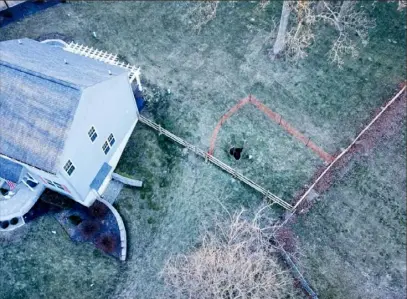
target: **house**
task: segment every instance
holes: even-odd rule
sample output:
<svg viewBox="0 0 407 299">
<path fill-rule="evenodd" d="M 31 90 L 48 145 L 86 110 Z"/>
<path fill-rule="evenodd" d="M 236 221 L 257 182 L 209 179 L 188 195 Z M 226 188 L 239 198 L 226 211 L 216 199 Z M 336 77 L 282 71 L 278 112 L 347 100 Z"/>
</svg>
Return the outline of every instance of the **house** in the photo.
<svg viewBox="0 0 407 299">
<path fill-rule="evenodd" d="M 28 39 L 0 41 L 0 229 L 9 230 L 24 224 L 23 215 L 31 209 L 45 188 L 58 192 L 88 207 L 106 190 L 114 170 L 138 120 L 139 113 L 129 79 L 129 69 L 73 53 L 57 43 L 43 43 Z"/>
</svg>

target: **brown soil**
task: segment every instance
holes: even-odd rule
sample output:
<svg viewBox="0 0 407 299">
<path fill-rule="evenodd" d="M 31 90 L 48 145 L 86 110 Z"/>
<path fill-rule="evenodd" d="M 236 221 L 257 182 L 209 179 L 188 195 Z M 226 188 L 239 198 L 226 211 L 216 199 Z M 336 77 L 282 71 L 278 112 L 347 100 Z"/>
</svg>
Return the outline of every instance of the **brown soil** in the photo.
<svg viewBox="0 0 407 299">
<path fill-rule="evenodd" d="M 348 165 L 351 160 L 356 158 L 361 155 L 365 156 L 368 155 L 375 146 L 379 140 L 393 135 L 400 129 L 399 125 L 404 117 L 406 117 L 406 92 L 403 92 L 394 102 L 382 115 L 360 138 L 341 159 L 339 159 L 316 185 L 313 189 L 320 194 L 328 190 L 335 180 L 344 176 L 348 170 Z M 309 185 L 304 186 L 296 195 L 294 202 L 297 202 L 306 191 L 311 184 L 315 181 L 326 168 L 317 169 Z M 311 207 L 313 202 L 306 199 L 298 206 L 297 210 L 300 213 L 306 213 Z M 373 119 L 381 110 L 385 105 L 377 109 L 371 119 Z M 403 87 L 405 83 L 403 83 L 398 86 L 398 90 Z M 368 124 L 364 124 L 362 128 L 366 127 Z"/>
</svg>

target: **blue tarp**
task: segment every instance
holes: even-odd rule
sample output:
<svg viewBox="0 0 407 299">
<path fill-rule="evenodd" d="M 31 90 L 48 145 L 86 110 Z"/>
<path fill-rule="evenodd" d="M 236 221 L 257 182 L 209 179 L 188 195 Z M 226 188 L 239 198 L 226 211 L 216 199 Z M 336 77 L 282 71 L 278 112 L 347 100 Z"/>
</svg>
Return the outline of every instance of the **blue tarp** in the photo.
<svg viewBox="0 0 407 299">
<path fill-rule="evenodd" d="M 143 109 L 145 105 L 145 101 L 141 91 L 139 90 L 138 85 L 135 85 L 135 87 L 133 87 L 133 93 L 136 100 L 136 104 L 139 112 Z"/>
</svg>

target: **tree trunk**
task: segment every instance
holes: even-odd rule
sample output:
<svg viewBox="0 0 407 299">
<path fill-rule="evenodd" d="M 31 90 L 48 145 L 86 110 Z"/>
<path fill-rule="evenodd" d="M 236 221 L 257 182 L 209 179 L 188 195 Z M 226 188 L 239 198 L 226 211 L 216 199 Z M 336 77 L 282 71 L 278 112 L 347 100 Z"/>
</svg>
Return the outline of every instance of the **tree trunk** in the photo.
<svg viewBox="0 0 407 299">
<path fill-rule="evenodd" d="M 278 33 L 275 43 L 273 47 L 273 54 L 276 55 L 283 51 L 285 47 L 285 38 L 287 31 L 288 24 L 290 13 L 291 10 L 289 6 L 289 2 L 287 0 L 283 2 L 283 6 L 280 21 Z"/>
</svg>

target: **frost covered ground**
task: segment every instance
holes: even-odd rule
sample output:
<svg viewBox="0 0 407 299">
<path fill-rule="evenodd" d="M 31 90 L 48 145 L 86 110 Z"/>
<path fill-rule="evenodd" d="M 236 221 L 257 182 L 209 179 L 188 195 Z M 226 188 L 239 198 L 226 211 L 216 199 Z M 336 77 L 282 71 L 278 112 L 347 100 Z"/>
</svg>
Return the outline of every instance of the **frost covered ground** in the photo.
<svg viewBox="0 0 407 299">
<path fill-rule="evenodd" d="M 189 4 L 180 2 L 105 2 L 96 1 L 61 4 L 0 29 L 0 40 L 23 37 L 36 38 L 52 33 L 60 33 L 80 43 L 119 54 L 130 63 L 141 66 L 146 94 L 151 100 L 143 113 L 179 136 L 204 149 L 208 148 L 211 134 L 219 118 L 242 98 L 251 93 L 332 155 L 344 147 L 369 120 L 374 110 L 390 97 L 396 84 L 405 78 L 405 14 L 378 2 L 371 15 L 383 15 L 371 35 L 371 41 L 358 59 L 346 62 L 343 71 L 327 63 L 325 54 L 332 32 L 325 30 L 307 59 L 296 66 L 282 60 L 270 61 L 267 55 L 268 39 L 273 18 L 278 18 L 282 3 L 273 2 L 265 12 L 254 12 L 255 3 L 227 3 L 220 5 L 217 17 L 198 34 L 190 30 L 185 15 Z M 29 295 L 34 298 L 81 298 L 163 298 L 165 292 L 159 274 L 164 261 L 170 254 L 187 251 L 199 244 L 199 231 L 202 226 L 210 225 L 214 215 L 223 213 L 222 204 L 231 211 L 243 207 L 253 211 L 262 201 L 261 196 L 233 179 L 227 174 L 190 153 L 186 153 L 178 146 L 140 124 L 136 128 L 117 169 L 145 182 L 144 189 L 123 189 L 115 205 L 122 215 L 128 230 L 130 256 L 125 264 L 100 255 L 91 247 L 70 242 L 52 218 L 47 217 L 26 227 L 17 241 L 0 247 L 0 269 L 9 278 L 0 280 L 0 298 L 20 298 Z M 244 107 L 222 127 L 214 155 L 289 201 L 323 163 L 314 153 L 300 144 L 253 107 Z M 246 151 L 255 158 L 235 161 L 226 154 L 230 144 L 240 143 L 247 139 Z M 283 213 L 281 209 L 268 211 L 277 218 Z M 324 287 L 324 281 L 319 281 L 315 288 Z"/>
<path fill-rule="evenodd" d="M 300 217 L 293 227 L 300 241 L 302 267 L 311 283 L 317 287 L 321 298 L 406 298 L 406 292 L 406 189 L 406 131 L 405 120 L 391 124 L 396 130 L 385 135 L 374 148 L 362 154 L 357 154 L 345 169 L 345 173 L 320 199 L 307 214 Z"/>
</svg>

